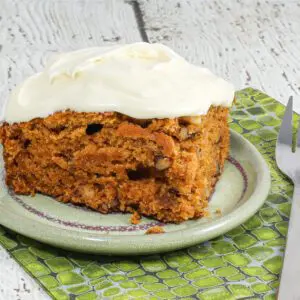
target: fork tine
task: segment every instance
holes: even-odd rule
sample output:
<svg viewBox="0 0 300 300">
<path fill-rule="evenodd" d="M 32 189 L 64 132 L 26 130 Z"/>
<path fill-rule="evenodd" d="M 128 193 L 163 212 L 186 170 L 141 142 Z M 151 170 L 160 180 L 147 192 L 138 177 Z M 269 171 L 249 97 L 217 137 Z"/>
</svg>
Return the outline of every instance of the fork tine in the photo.
<svg viewBox="0 0 300 300">
<path fill-rule="evenodd" d="M 298 122 L 297 135 L 297 139 L 296 148 L 300 148 L 300 118 Z"/>
<path fill-rule="evenodd" d="M 293 97 L 291 96 L 288 101 L 282 123 L 282 125 L 281 125 L 278 137 L 278 142 L 281 143 L 292 146 L 292 142 L 293 136 L 292 127 L 293 107 Z"/>
</svg>

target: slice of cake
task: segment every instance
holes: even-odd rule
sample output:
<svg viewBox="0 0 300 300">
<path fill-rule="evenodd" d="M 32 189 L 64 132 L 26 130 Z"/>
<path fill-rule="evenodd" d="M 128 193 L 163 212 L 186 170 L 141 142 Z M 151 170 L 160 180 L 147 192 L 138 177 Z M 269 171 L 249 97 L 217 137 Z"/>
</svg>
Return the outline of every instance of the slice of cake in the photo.
<svg viewBox="0 0 300 300">
<path fill-rule="evenodd" d="M 229 151 L 229 129 L 227 121 L 228 112 L 234 97 L 234 90 L 231 84 L 213 75 L 209 70 L 192 65 L 165 46 L 158 44 L 136 43 L 128 45 L 105 48 L 91 48 L 59 55 L 43 71 L 29 78 L 13 92 L 5 113 L 5 121 L 1 127 L 0 135 L 3 146 L 7 185 L 16 193 L 32 195 L 41 193 L 52 196 L 61 201 L 87 206 L 102 213 L 117 212 L 134 212 L 166 222 L 180 222 L 205 215 L 209 198 L 222 171 Z"/>
</svg>

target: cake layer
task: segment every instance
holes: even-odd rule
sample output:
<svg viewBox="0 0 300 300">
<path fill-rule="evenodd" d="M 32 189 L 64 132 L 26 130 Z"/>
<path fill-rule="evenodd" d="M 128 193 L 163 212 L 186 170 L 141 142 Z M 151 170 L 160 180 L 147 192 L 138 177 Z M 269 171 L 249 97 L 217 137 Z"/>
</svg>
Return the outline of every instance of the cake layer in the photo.
<svg viewBox="0 0 300 300">
<path fill-rule="evenodd" d="M 229 141 L 229 130 L 227 122 L 228 108 L 220 107 L 211 107 L 206 115 L 197 118 L 151 119 L 135 119 L 115 112 L 99 113 L 83 113 L 71 111 L 59 112 L 45 118 L 39 118 L 26 122 L 12 124 L 4 123 L 1 128 L 1 140 L 4 147 L 4 156 L 6 172 L 6 182 L 16 193 L 33 195 L 38 192 L 52 196 L 64 202 L 70 202 L 86 206 L 104 213 L 115 211 L 130 212 L 136 211 L 143 215 L 150 216 L 165 222 L 181 222 L 188 219 L 200 217 L 205 214 L 208 201 L 228 155 Z"/>
</svg>

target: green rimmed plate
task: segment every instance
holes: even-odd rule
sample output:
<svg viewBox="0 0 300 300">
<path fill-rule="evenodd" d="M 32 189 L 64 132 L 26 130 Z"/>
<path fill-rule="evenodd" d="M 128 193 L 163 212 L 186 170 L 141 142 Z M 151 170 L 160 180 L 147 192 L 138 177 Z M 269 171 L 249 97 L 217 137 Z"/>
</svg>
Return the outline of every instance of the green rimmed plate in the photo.
<svg viewBox="0 0 300 300">
<path fill-rule="evenodd" d="M 38 195 L 34 197 L 16 195 L 8 191 L 2 181 L 0 196 L 0 223 L 5 226 L 19 233 L 43 242 L 59 247 L 77 251 L 115 255 L 132 255 L 145 254 L 169 251 L 193 245 L 211 239 L 228 231 L 241 224 L 253 215 L 262 205 L 268 194 L 270 186 L 270 176 L 268 168 L 263 158 L 253 145 L 236 132 L 231 131 L 231 145 L 230 158 L 226 164 L 224 172 L 221 177 L 209 205 L 210 216 L 198 220 L 188 221 L 178 225 L 170 224 L 163 224 L 146 218 L 138 225 L 131 225 L 129 222 L 130 214 L 113 214 L 105 215 L 86 209 L 60 203 L 49 197 Z M 154 225 L 162 225 L 167 233 L 156 235 L 145 235 L 145 230 Z M 0 167 L 3 171 L 3 162 Z"/>
</svg>

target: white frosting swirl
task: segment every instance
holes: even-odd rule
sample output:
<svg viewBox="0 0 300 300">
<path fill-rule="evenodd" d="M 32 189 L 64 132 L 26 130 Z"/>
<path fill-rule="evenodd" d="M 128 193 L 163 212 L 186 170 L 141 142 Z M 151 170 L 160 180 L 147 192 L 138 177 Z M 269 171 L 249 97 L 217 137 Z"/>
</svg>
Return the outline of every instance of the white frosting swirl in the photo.
<svg viewBox="0 0 300 300">
<path fill-rule="evenodd" d="M 79 112 L 102 112 L 115 111 L 138 119 L 151 118 L 171 118 L 185 116 L 195 116 L 206 114 L 211 105 L 230 107 L 234 97 L 234 89 L 233 85 L 214 75 L 207 69 L 192 65 L 166 46 L 159 44 L 135 43 L 127 45 L 108 47 L 89 48 L 59 55 L 48 64 L 44 71 L 28 78 L 14 91 L 6 108 L 5 119 L 8 123 L 27 121 L 37 117 L 45 117 L 55 112 L 69 109 Z"/>
</svg>

